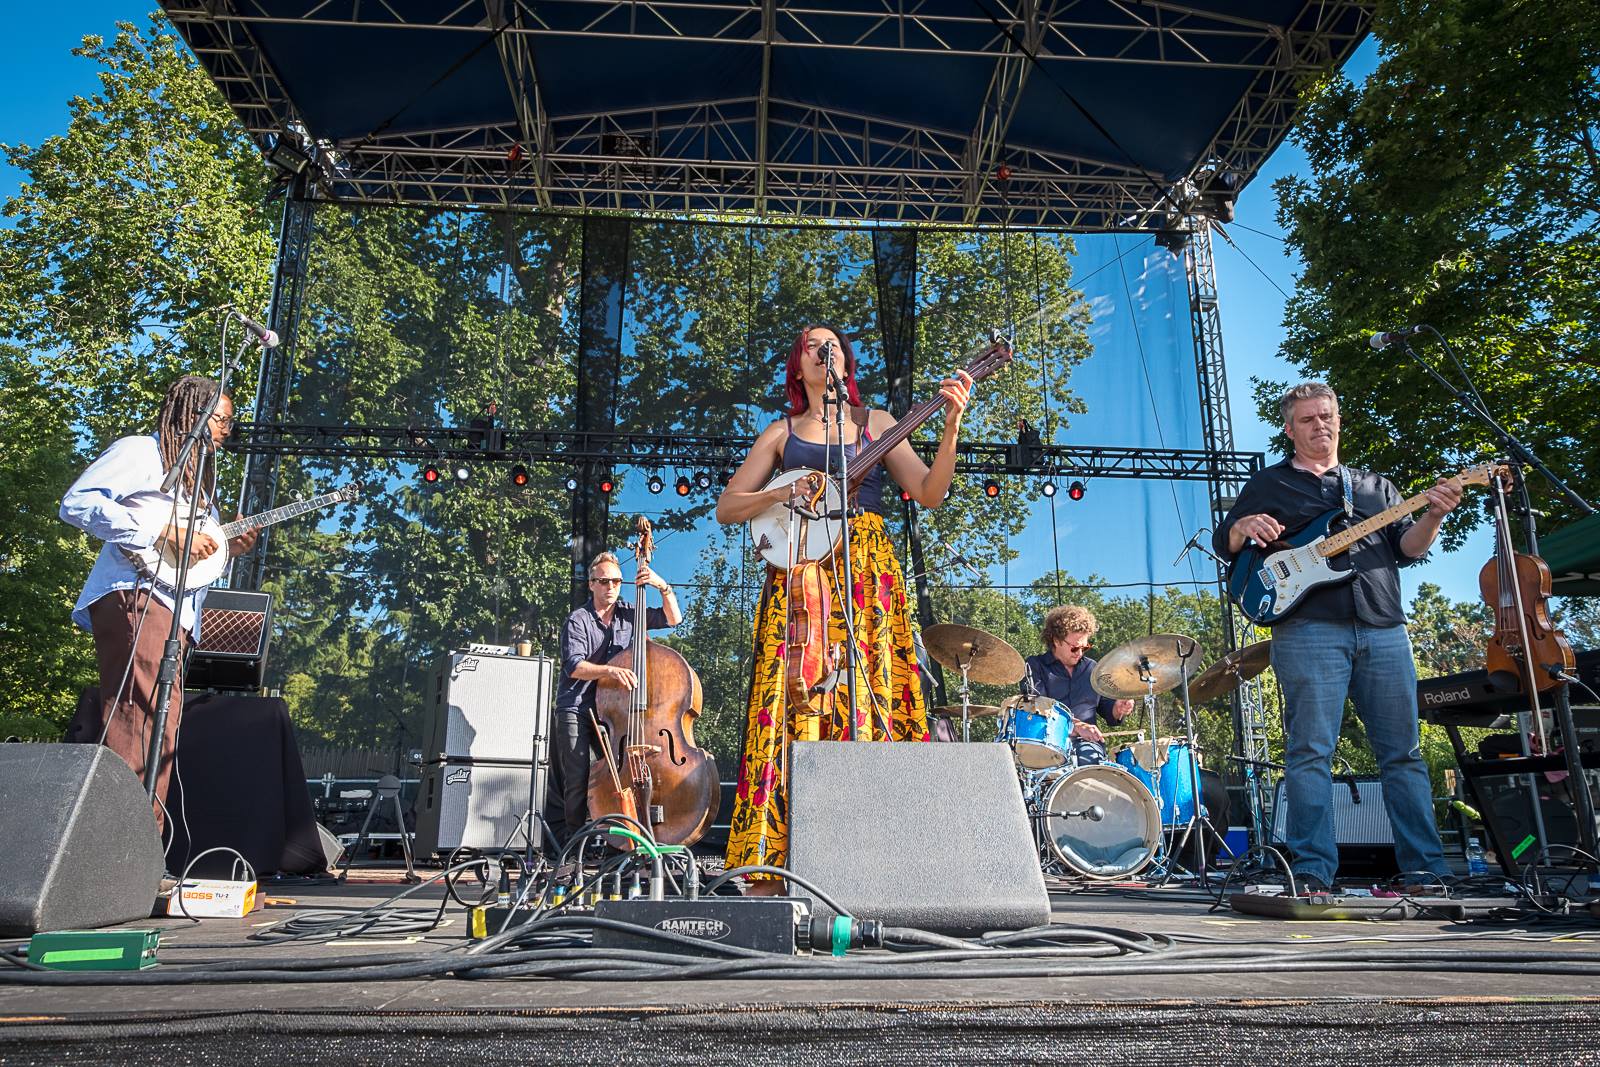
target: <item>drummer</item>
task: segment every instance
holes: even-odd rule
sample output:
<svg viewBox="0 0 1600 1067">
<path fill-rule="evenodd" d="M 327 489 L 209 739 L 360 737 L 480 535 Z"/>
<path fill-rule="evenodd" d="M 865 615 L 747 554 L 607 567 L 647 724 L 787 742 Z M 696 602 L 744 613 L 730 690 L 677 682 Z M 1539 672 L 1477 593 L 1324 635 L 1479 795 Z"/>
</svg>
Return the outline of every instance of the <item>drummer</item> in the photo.
<svg viewBox="0 0 1600 1067">
<path fill-rule="evenodd" d="M 1027 669 L 1021 684 L 1024 696 L 1039 695 L 1049 698 L 1068 708 L 1075 720 L 1070 733 L 1078 766 L 1105 763 L 1107 751 L 1104 737 L 1096 721 L 1098 717 L 1109 723 L 1119 723 L 1133 711 L 1133 701 L 1100 696 L 1091 685 L 1091 675 L 1097 661 L 1085 655 L 1099 626 L 1092 611 L 1080 606 L 1066 605 L 1053 608 L 1045 615 L 1040 634 L 1045 651 L 1026 660 Z"/>
</svg>

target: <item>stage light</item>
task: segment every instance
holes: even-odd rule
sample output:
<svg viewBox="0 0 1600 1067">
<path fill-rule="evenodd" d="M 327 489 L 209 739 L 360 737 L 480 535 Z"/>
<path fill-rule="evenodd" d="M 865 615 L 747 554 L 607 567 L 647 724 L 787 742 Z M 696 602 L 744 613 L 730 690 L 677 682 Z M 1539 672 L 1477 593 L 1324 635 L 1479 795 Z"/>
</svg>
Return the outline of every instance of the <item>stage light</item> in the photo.
<svg viewBox="0 0 1600 1067">
<path fill-rule="evenodd" d="M 1076 480 L 1070 483 L 1067 491 L 1069 498 L 1075 501 L 1081 501 L 1084 497 L 1086 493 L 1086 485 L 1081 481 Z"/>
<path fill-rule="evenodd" d="M 464 483 L 470 479 L 471 475 L 471 469 L 464 464 L 458 464 L 453 469 L 453 476 L 457 482 Z"/>
<path fill-rule="evenodd" d="M 437 484 L 441 478 L 441 473 L 439 468 L 435 465 L 431 463 L 426 465 L 422 468 L 420 476 L 423 482 L 430 485 Z"/>
<path fill-rule="evenodd" d="M 1057 487 L 1053 480 L 1045 480 L 1039 489 L 1043 496 L 1047 498 L 1052 498 L 1056 493 Z"/>
<path fill-rule="evenodd" d="M 1000 493 L 1000 485 L 995 479 L 991 478 L 985 481 L 983 485 L 983 489 L 985 496 L 991 499 L 997 498 Z"/>
<path fill-rule="evenodd" d="M 524 487 L 528 485 L 530 481 L 530 476 L 526 467 L 522 464 L 518 464 L 512 468 L 510 475 L 510 479 L 513 485 L 517 487 Z"/>
<path fill-rule="evenodd" d="M 902 502 L 909 502 L 912 498 L 908 490 L 901 488 L 899 495 Z"/>
<path fill-rule="evenodd" d="M 685 475 L 680 475 L 675 484 L 676 493 L 681 497 L 686 496 L 691 492 L 692 486 L 689 478 Z"/>
<path fill-rule="evenodd" d="M 665 486 L 663 478 L 658 474 L 652 474 L 647 483 L 648 491 L 653 495 L 657 495 L 661 493 Z"/>
<path fill-rule="evenodd" d="M 601 480 L 599 484 L 600 493 L 609 494 L 615 489 L 615 484 L 611 477 L 606 477 Z"/>
<path fill-rule="evenodd" d="M 1175 256 L 1182 257 L 1189 240 L 1189 232 L 1179 230 L 1160 230 L 1155 235 L 1155 243 Z"/>
<path fill-rule="evenodd" d="M 564 483 L 566 489 L 570 492 L 575 492 L 578 488 L 579 482 L 576 476 L 569 474 L 566 478 Z"/>
<path fill-rule="evenodd" d="M 702 490 L 709 490 L 712 484 L 712 477 L 709 471 L 701 470 L 695 474 L 694 482 L 696 487 Z"/>
</svg>

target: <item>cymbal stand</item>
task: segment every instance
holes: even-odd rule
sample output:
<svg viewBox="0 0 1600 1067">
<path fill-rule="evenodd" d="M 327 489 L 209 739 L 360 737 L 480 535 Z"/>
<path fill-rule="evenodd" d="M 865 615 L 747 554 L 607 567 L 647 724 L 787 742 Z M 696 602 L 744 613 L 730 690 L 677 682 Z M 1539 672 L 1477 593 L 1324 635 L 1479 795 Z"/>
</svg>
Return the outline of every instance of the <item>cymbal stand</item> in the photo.
<svg viewBox="0 0 1600 1067">
<path fill-rule="evenodd" d="M 1188 661 L 1198 650 L 1198 644 L 1190 644 L 1187 654 L 1180 642 L 1176 650 L 1181 660 L 1181 688 L 1187 750 L 1193 794 L 1190 818 L 1180 827 L 1174 826 L 1172 835 L 1176 841 L 1171 853 L 1173 860 L 1167 866 L 1167 879 L 1178 869 L 1196 877 L 1203 888 L 1209 885 L 1206 850 L 1208 832 L 1222 845 L 1226 841 L 1203 810 L 1197 736 L 1188 682 L 1189 675 Z M 1199 833 L 1196 843 L 1197 864 L 1192 871 L 1183 865 L 1182 856 L 1197 828 Z"/>
<path fill-rule="evenodd" d="M 961 684 L 958 691 L 960 698 L 962 710 L 962 742 L 970 742 L 970 697 L 969 672 L 972 661 L 970 657 L 964 660 L 958 657 L 957 663 L 961 676 Z"/>
<path fill-rule="evenodd" d="M 1141 656 L 1139 664 L 1139 677 L 1146 685 L 1147 691 L 1143 698 L 1145 704 L 1149 722 L 1150 768 L 1152 776 L 1152 790 L 1155 795 L 1159 811 L 1161 794 L 1161 771 L 1162 761 L 1157 757 L 1158 727 L 1157 701 L 1154 688 L 1155 678 L 1147 657 Z M 1134 747 L 1136 765 L 1138 746 Z"/>
</svg>

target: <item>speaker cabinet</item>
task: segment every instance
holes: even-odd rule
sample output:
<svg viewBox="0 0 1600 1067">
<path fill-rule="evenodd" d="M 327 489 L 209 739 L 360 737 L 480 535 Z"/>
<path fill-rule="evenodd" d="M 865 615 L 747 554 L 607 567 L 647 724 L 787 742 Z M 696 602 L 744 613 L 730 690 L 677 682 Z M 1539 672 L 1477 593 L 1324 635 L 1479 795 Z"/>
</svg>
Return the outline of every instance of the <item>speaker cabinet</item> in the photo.
<svg viewBox="0 0 1600 1067">
<path fill-rule="evenodd" d="M 424 720 L 422 780 L 416 806 L 417 851 L 421 854 L 447 853 L 463 847 L 487 850 L 511 847 L 532 800 L 537 814 L 542 814 L 548 770 L 550 717 L 558 666 L 553 659 L 451 652 L 434 676 Z M 538 819 L 531 830 L 540 844 Z"/>
<path fill-rule="evenodd" d="M 796 742 L 791 748 L 789 869 L 811 881 L 856 917 L 956 934 L 1024 928 L 1049 922 L 1049 900 L 1009 747 L 987 743 Z M 801 885 L 791 885 L 793 895 L 810 895 Z"/>
<path fill-rule="evenodd" d="M 126 762 L 100 745 L 16 743 L 0 745 L 0 781 L 5 784 L 0 816 L 0 936 L 22 936 L 45 930 L 93 928 L 150 917 L 163 873 L 163 853 L 149 799 Z"/>
<path fill-rule="evenodd" d="M 201 640 L 191 651 L 185 681 L 187 689 L 258 693 L 264 682 L 271 632 L 272 610 L 271 594 L 258 592 L 217 589 L 208 592 L 203 604 L 200 625 Z"/>
<path fill-rule="evenodd" d="M 1392 828 L 1386 813 L 1382 783 L 1378 778 L 1345 776 L 1333 780 L 1332 818 L 1341 874 L 1385 877 L 1398 873 Z M 1280 778 L 1273 795 L 1272 836 L 1276 842 L 1286 841 L 1288 810 L 1286 783 Z"/>
</svg>

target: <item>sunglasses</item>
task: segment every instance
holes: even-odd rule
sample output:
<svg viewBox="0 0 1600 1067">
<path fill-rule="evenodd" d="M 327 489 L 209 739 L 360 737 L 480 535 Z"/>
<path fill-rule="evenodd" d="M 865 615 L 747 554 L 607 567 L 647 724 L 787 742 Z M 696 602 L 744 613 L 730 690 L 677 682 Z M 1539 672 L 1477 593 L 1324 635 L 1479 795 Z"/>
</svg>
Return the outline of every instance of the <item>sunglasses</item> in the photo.
<svg viewBox="0 0 1600 1067">
<path fill-rule="evenodd" d="M 597 584 L 609 586 L 614 585 L 620 586 L 623 580 L 619 577 L 616 578 L 590 578 L 591 584 Z"/>
</svg>

